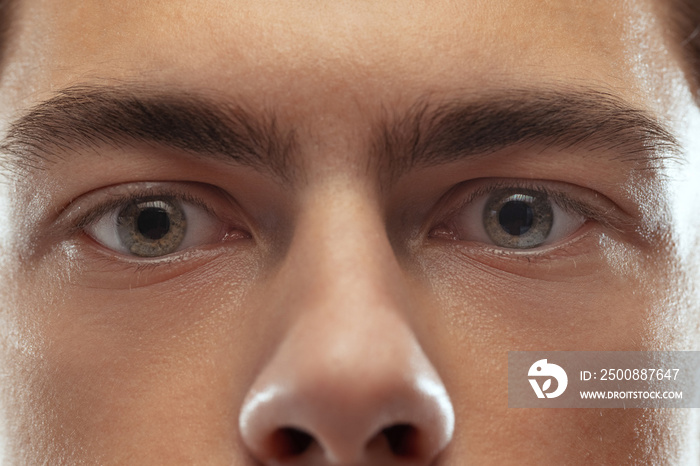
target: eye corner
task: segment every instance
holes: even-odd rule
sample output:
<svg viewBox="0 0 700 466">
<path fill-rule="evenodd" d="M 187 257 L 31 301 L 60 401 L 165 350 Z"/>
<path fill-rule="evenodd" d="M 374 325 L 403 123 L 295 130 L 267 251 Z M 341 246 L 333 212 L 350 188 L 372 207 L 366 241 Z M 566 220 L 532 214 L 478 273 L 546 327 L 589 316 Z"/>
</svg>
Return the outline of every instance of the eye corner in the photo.
<svg viewBox="0 0 700 466">
<path fill-rule="evenodd" d="M 250 240 L 254 239 L 253 235 L 248 231 L 237 226 L 233 226 L 226 231 L 223 236 L 221 240 L 222 243 L 244 240 Z"/>
<path fill-rule="evenodd" d="M 443 223 L 436 226 L 431 227 L 428 231 L 426 236 L 430 239 L 436 239 L 457 241 L 459 238 L 452 228 Z"/>
</svg>

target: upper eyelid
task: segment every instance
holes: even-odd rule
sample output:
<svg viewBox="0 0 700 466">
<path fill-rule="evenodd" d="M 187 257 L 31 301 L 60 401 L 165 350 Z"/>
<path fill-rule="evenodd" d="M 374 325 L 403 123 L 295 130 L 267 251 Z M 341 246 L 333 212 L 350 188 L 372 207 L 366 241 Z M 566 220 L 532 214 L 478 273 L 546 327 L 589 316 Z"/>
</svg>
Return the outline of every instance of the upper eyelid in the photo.
<svg viewBox="0 0 700 466">
<path fill-rule="evenodd" d="M 135 193 L 121 197 L 115 197 L 108 201 L 98 204 L 87 212 L 81 215 L 72 223 L 71 230 L 76 231 L 82 230 L 97 221 L 97 220 L 123 206 L 131 201 L 152 198 L 167 198 L 176 199 L 182 202 L 188 202 L 202 208 L 211 214 L 215 215 L 211 208 L 199 199 L 189 196 L 165 192 L 160 194 L 154 193 Z"/>
<path fill-rule="evenodd" d="M 110 213 L 129 202 L 136 200 L 146 200 L 150 198 L 157 199 L 176 199 L 182 202 L 186 202 L 197 206 L 203 209 L 212 215 L 216 215 L 214 211 L 206 203 L 195 197 L 182 194 L 163 192 L 165 193 L 146 193 L 142 194 L 138 193 L 133 194 L 122 197 L 116 197 L 112 200 L 102 204 L 99 204 L 89 212 L 83 215 L 75 225 L 75 229 L 83 229 L 91 224 L 101 217 Z"/>
<path fill-rule="evenodd" d="M 100 219 L 131 201 L 149 198 L 169 198 L 195 205 L 215 217 L 223 220 L 216 209 L 201 197 L 191 192 L 187 186 L 196 183 L 168 181 L 164 182 L 150 182 L 126 183 L 103 188 L 80 196 L 69 203 L 59 215 L 56 221 L 57 229 L 62 235 L 71 236 L 83 230 Z M 99 199 L 100 195 L 107 198 Z M 214 189 L 213 185 L 207 188 Z"/>
<path fill-rule="evenodd" d="M 628 215 L 615 208 L 614 203 L 606 197 L 598 193 L 582 187 L 568 185 L 570 189 L 590 191 L 590 197 L 596 197 L 597 203 L 588 202 L 577 199 L 577 196 L 566 193 L 564 189 L 555 186 L 566 183 L 548 180 L 496 179 L 492 181 L 481 180 L 482 184 L 444 211 L 441 217 L 446 220 L 458 214 L 464 207 L 480 197 L 485 196 L 501 189 L 526 189 L 545 193 L 560 207 L 568 212 L 578 214 L 597 221 L 607 227 L 617 230 L 622 230 L 634 224 Z M 448 197 L 457 196 L 460 186 L 459 184 Z"/>
</svg>

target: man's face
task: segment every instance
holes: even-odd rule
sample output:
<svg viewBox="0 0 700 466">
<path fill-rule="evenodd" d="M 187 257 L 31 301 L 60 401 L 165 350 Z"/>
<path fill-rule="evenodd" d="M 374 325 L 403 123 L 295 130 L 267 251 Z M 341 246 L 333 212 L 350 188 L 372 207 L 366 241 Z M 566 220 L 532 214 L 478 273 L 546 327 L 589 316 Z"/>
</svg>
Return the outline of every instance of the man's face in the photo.
<svg viewBox="0 0 700 466">
<path fill-rule="evenodd" d="M 485 464 L 626 464 L 697 459 L 697 422 L 685 410 L 511 409 L 507 408 L 507 353 L 516 350 L 698 350 L 698 221 L 691 201 L 698 198 L 699 116 L 679 47 L 670 33 L 670 7 L 659 1 L 279 2 L 188 1 L 178 2 L 27 0 L 18 4 L 1 90 L 6 179 L 1 214 L 3 403 L 7 457 L 18 463 L 185 464 Z"/>
</svg>

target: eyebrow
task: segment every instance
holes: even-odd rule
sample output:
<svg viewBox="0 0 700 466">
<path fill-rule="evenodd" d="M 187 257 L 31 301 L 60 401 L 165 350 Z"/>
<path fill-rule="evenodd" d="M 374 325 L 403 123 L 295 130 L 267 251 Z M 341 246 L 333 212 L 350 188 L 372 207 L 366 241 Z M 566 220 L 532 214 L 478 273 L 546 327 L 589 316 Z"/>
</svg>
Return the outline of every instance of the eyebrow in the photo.
<svg viewBox="0 0 700 466">
<path fill-rule="evenodd" d="M 148 143 L 173 148 L 194 155 L 205 155 L 272 172 L 281 177 L 287 177 L 292 166 L 288 160 L 295 147 L 295 137 L 292 131 L 282 132 L 272 112 L 253 112 L 238 104 L 184 91 L 166 91 L 131 85 L 106 86 L 102 85 L 80 85 L 63 89 L 51 98 L 35 106 L 13 123 L 0 146 L 0 151 L 11 158 L 10 165 L 19 168 L 42 168 L 55 157 L 61 159 L 62 155 L 80 147 L 120 146 L 138 143 Z"/>
<path fill-rule="evenodd" d="M 442 102 L 423 97 L 405 112 L 385 109 L 376 126 L 370 144 L 371 162 L 389 173 L 392 180 L 413 168 L 448 163 L 486 155 L 514 145 L 583 149 L 593 152 L 613 151 L 613 159 L 648 168 L 661 159 L 677 158 L 682 152 L 678 141 L 668 129 L 649 112 L 635 107 L 613 94 L 591 89 L 523 88 L 474 93 L 474 98 L 448 99 Z M 132 143 L 151 143 L 177 149 L 198 156 L 210 156 L 270 172 L 287 181 L 298 174 L 293 156 L 299 149 L 294 129 L 282 130 L 272 111 L 253 111 L 222 98 L 216 99 L 182 91 L 156 90 L 137 85 L 82 85 L 67 88 L 32 108 L 12 124 L 0 147 L 5 159 L 16 171 L 29 168 L 37 169 L 77 147 L 123 146 Z"/>
<path fill-rule="evenodd" d="M 422 99 L 401 115 L 385 109 L 386 116 L 375 134 L 373 151 L 385 166 L 392 180 L 415 167 L 424 167 L 484 156 L 512 146 L 531 147 L 538 150 L 551 147 L 561 150 L 573 149 L 602 154 L 608 158 L 644 169 L 654 168 L 663 160 L 680 160 L 683 152 L 681 146 L 671 130 L 651 113 L 636 107 L 616 95 L 595 89 L 581 87 L 577 88 L 537 88 L 505 89 L 481 92 L 476 99 L 466 101 L 452 100 L 437 102 L 429 98 Z"/>
</svg>

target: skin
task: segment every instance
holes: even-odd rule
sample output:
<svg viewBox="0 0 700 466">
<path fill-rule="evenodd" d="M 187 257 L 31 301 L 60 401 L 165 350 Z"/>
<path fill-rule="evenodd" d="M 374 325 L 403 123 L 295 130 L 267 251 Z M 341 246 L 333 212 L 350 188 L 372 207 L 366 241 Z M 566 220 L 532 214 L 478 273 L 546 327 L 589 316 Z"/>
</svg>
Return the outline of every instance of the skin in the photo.
<svg viewBox="0 0 700 466">
<path fill-rule="evenodd" d="M 666 2 L 638 1 L 339 2 L 174 2 L 26 0 L 20 3 L 0 91 L 3 129 L 25 110 L 73 84 L 134 82 L 207 93 L 255 108 L 273 108 L 282 127 L 293 128 L 299 143 L 293 162 L 299 179 L 283 181 L 250 168 L 147 146 L 76 149 L 58 161 L 18 177 L 7 171 L 0 221 L 4 455 L 10 464 L 273 464 L 275 445 L 260 441 L 277 428 L 303 421 L 317 441 L 291 464 L 400 464 L 376 429 L 378 415 L 395 422 L 409 420 L 427 440 L 408 464 L 697 464 L 700 421 L 691 410 L 507 409 L 507 351 L 700 350 L 698 222 L 690 200 L 699 198 L 700 117 L 680 48 L 668 32 Z M 510 147 L 481 158 L 413 169 L 392 180 L 372 159 L 373 129 L 386 111 L 404 113 L 416 100 L 459 98 L 516 87 L 583 86 L 613 94 L 665 122 L 680 142 L 683 163 L 667 159 L 640 170 L 580 149 Z M 62 228 L 61 213 L 96 203 L 109 187 L 152 181 L 194 191 L 226 218 L 232 234 L 224 241 L 208 241 L 149 266 L 109 250 L 84 234 Z M 605 206 L 612 221 L 592 220 L 543 248 L 523 253 L 505 250 L 440 229 L 453 209 L 477 184 L 503 180 L 533 180 Z M 450 398 L 417 396 L 420 379 Z M 273 393 L 271 405 L 255 405 L 259 393 Z M 386 415 L 397 398 L 401 417 Z"/>
</svg>

